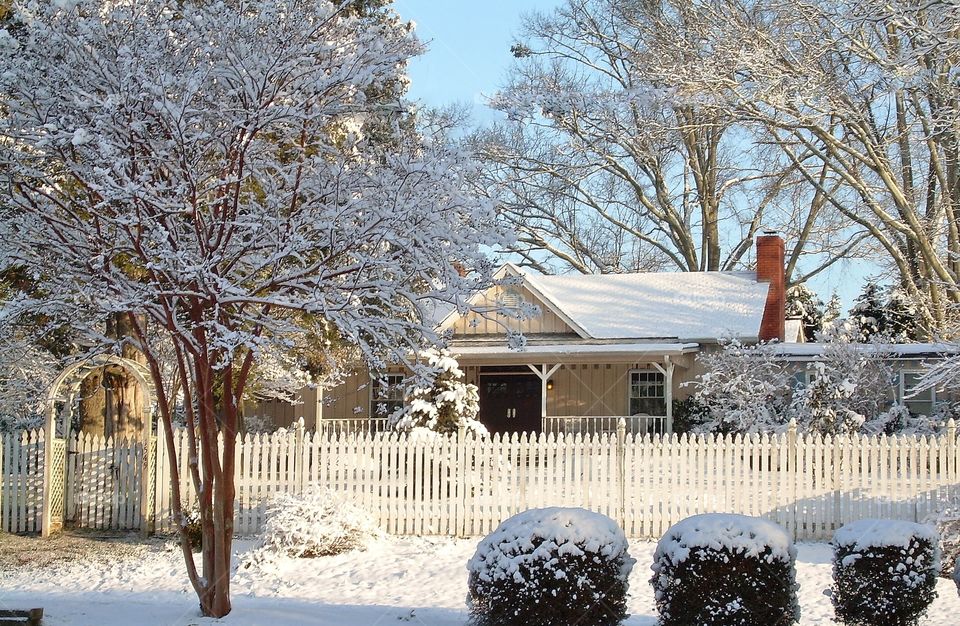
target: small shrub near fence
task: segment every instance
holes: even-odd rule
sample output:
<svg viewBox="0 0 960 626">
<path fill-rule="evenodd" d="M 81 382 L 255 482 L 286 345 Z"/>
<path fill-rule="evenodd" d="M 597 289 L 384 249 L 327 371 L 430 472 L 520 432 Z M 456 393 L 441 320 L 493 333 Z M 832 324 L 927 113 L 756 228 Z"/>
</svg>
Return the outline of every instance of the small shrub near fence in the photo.
<svg viewBox="0 0 960 626">
<path fill-rule="evenodd" d="M 865 519 L 848 524 L 837 531 L 832 542 L 834 547 L 832 600 L 838 621 L 849 626 L 915 626 L 924 615 L 937 594 L 936 584 L 939 567 L 939 549 L 937 532 L 930 526 L 894 520 Z"/>
<path fill-rule="evenodd" d="M 788 534 L 784 529 L 768 521 L 739 515 L 710 514 L 690 517 L 672 526 L 658 544 L 654 558 L 652 583 L 661 626 L 788 626 L 800 620 L 795 567 L 796 551 Z"/>
</svg>

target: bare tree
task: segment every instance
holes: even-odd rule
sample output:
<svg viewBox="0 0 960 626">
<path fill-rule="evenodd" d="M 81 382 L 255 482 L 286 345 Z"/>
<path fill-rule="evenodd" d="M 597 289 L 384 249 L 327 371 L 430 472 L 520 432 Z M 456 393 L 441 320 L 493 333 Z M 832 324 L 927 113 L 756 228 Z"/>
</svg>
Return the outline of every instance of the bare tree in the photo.
<svg viewBox="0 0 960 626">
<path fill-rule="evenodd" d="M 810 187 L 847 221 L 863 229 L 910 297 L 919 305 L 928 331 L 943 329 L 948 303 L 960 301 L 960 173 L 958 169 L 960 73 L 960 5 L 951 0 L 818 0 L 805 2 L 714 0 L 698 4 L 703 37 L 713 52 L 714 65 L 677 64 L 669 70 L 713 107 L 765 126 L 769 143 L 777 145 Z"/>
<path fill-rule="evenodd" d="M 800 282 L 852 251 L 863 236 L 863 228 L 838 219 L 823 195 L 804 181 L 799 165 L 769 145 L 764 127 L 742 118 L 732 106 L 724 108 L 701 94 L 700 85 L 671 70 L 677 65 L 698 64 L 708 73 L 715 65 L 709 41 L 703 38 L 705 14 L 692 3 L 667 1 L 569 0 L 553 13 L 529 15 L 513 52 L 518 59 L 506 86 L 491 102 L 508 119 L 474 138 L 488 164 L 483 185 L 499 203 L 501 218 L 518 234 L 515 249 L 529 264 L 545 269 L 558 265 L 582 272 L 619 272 L 669 268 L 687 271 L 733 269 L 746 263 L 753 238 L 762 227 L 781 230 L 791 243 L 788 271 L 793 282 Z M 823 188 L 830 193 L 837 183 L 824 179 Z"/>
<path fill-rule="evenodd" d="M 91 349 L 118 350 L 117 340 L 104 334 L 105 322 L 117 313 L 127 316 L 134 346 L 144 355 L 157 389 L 159 411 L 168 450 L 173 451 L 174 410 L 180 393 L 187 413 L 188 473 L 198 497 L 204 544 L 198 567 L 185 530 L 180 539 L 188 574 L 204 614 L 221 617 L 229 612 L 237 411 L 256 361 L 272 349 L 284 350 L 317 324 L 326 324 L 362 352 L 374 368 L 403 360 L 433 340 L 436 312 L 466 307 L 466 295 L 486 285 L 491 271 L 480 250 L 495 243 L 491 206 L 463 193 L 472 165 L 438 136 L 427 142 L 415 133 L 397 131 L 392 142 L 364 137 L 369 91 L 400 81 L 407 58 L 421 49 L 406 25 L 390 12 L 376 16 L 319 0 L 265 0 L 256 4 L 146 0 L 135 3 L 83 0 L 76 3 L 26 3 L 15 8 L 16 29 L 0 30 L 0 184 L 5 194 L 0 224 L 2 265 L 28 269 L 42 281 L 42 293 L 17 296 L 7 303 L 7 314 L 40 312 L 72 327 Z M 172 508 L 176 523 L 184 529 L 178 458 L 171 453 Z"/>
</svg>

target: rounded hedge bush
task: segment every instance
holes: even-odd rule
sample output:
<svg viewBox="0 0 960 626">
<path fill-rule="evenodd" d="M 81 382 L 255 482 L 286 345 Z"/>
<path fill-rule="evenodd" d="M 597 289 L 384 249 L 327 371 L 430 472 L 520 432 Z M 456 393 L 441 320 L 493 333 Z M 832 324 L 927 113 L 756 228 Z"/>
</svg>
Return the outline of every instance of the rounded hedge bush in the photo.
<svg viewBox="0 0 960 626">
<path fill-rule="evenodd" d="M 936 596 L 936 584 L 939 567 L 939 548 L 937 532 L 930 526 L 901 521 L 866 519 L 848 524 L 836 531 L 832 542 L 834 551 L 832 599 L 837 620 L 844 624 L 862 626 L 910 626 L 918 623 Z"/>
<path fill-rule="evenodd" d="M 545 508 L 525 511 L 502 522 L 494 532 L 482 540 L 467 566 L 469 574 L 467 603 L 471 613 L 471 623 L 480 626 L 553 626 L 561 624 L 576 624 L 580 626 L 614 626 L 626 618 L 626 601 L 629 574 L 635 562 L 628 554 L 628 544 L 623 532 L 613 520 L 603 515 L 578 508 Z"/>
<path fill-rule="evenodd" d="M 788 533 L 777 524 L 757 518 L 728 514 L 704 514 L 690 517 L 672 526 L 659 542 L 654 557 L 652 584 L 661 625 L 668 626 L 773 626 L 794 624 L 800 619 L 795 566 L 796 550 Z"/>
</svg>

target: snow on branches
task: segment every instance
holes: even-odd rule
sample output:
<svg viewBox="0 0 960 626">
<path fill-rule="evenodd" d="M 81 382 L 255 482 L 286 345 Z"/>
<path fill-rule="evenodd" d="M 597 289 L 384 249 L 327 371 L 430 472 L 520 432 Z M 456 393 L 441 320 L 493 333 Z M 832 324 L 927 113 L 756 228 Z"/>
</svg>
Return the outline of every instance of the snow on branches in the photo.
<svg viewBox="0 0 960 626">
<path fill-rule="evenodd" d="M 734 339 L 721 339 L 720 350 L 702 353 L 696 358 L 706 371 L 695 382 L 697 397 L 707 409 L 702 422 L 696 429 L 702 432 L 759 432 L 778 429 L 786 425 L 784 408 L 789 404 L 790 376 L 770 346 L 766 344 L 746 346 Z"/>
<path fill-rule="evenodd" d="M 41 427 L 43 423 L 46 392 L 58 374 L 58 361 L 53 355 L 28 341 L 14 335 L 0 337 L 0 432 L 10 432 Z"/>
<path fill-rule="evenodd" d="M 476 418 L 479 411 L 479 395 L 476 385 L 464 383 L 464 374 L 455 358 L 446 350 L 431 349 L 421 353 L 420 357 L 425 367 L 427 377 L 426 382 L 419 377 L 412 378 L 404 390 L 405 405 L 389 417 L 392 428 L 404 432 L 412 432 L 422 429 L 442 434 L 455 434 L 462 428 L 478 436 L 486 436 L 487 430 Z"/>
<path fill-rule="evenodd" d="M 481 250 L 496 243 L 493 206 L 465 192 L 476 168 L 438 132 L 417 131 L 401 103 L 383 95 L 405 82 L 405 62 L 423 49 L 407 24 L 386 7 L 357 12 L 352 4 L 313 0 L 265 0 L 256 4 L 159 0 L 125 3 L 102 0 L 79 0 L 70 3 L 17 3 L 10 27 L 0 31 L 0 182 L 6 194 L 0 221 L 1 265 L 31 268 L 43 281 L 41 296 L 20 295 L 7 306 L 10 313 L 40 314 L 71 324 L 88 347 L 108 349 L 103 321 L 116 314 L 129 316 L 137 348 L 143 352 L 158 388 L 158 404 L 169 442 L 175 393 L 163 387 L 163 364 L 148 340 L 148 325 L 168 340 L 187 415 L 190 457 L 212 461 L 187 468 L 198 493 L 205 535 L 202 575 L 185 547 L 188 572 L 206 615 L 228 614 L 234 454 L 238 409 L 257 357 L 313 328 L 326 324 L 378 369 L 436 341 L 434 326 L 437 312 L 468 309 L 467 297 L 489 283 L 491 268 Z M 375 137 L 364 132 L 366 121 L 384 121 Z M 177 494 L 173 515 L 183 515 Z"/>
<path fill-rule="evenodd" d="M 367 103 L 363 90 L 398 78 L 399 67 L 421 47 L 398 19 L 375 25 L 341 14 L 331 3 L 302 0 L 275 0 L 248 12 L 220 3 L 180 4 L 156 0 L 134 5 L 83 3 L 75 11 L 34 4 L 20 16 L 25 28 L 0 34 L 3 104 L 8 113 L 0 122 L 5 183 L 13 189 L 4 227 L 12 261 L 48 269 L 49 312 L 66 315 L 80 305 L 93 314 L 141 310 L 193 344 L 198 326 L 223 367 L 227 356 L 298 328 L 295 310 L 325 317 L 373 356 L 377 345 L 417 344 L 416 331 L 433 332 L 426 310 L 441 301 L 455 306 L 478 279 L 459 277 L 452 262 L 472 270 L 483 263 L 476 250 L 486 239 L 492 210 L 460 191 L 470 164 L 446 144 L 403 134 L 389 153 L 357 138 L 346 150 L 330 129 L 354 117 L 377 114 L 379 105 Z M 190 302 L 204 303 L 197 320 L 181 314 Z"/>
<path fill-rule="evenodd" d="M 796 419 L 799 430 L 827 434 L 873 434 L 898 432 L 924 434 L 935 432 L 940 426 L 940 415 L 923 416 L 912 415 L 903 404 L 894 403 L 893 389 L 897 386 L 897 374 L 892 367 L 887 338 L 877 337 L 870 343 L 856 342 L 858 328 L 848 323 L 831 325 L 816 337 L 823 349 L 808 363 L 791 363 L 778 353 L 778 344 L 761 344 L 746 346 L 734 340 L 722 340 L 720 350 L 702 353 L 696 358 L 706 371 L 695 381 L 695 414 L 690 417 L 693 429 L 702 432 L 757 432 L 783 430 L 791 419 Z"/>
</svg>

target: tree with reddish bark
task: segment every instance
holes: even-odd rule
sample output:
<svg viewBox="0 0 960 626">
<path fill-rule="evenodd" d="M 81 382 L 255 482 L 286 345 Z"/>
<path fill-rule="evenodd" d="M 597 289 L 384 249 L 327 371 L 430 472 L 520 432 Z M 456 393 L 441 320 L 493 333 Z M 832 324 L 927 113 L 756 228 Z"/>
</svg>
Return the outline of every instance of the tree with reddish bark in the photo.
<svg viewBox="0 0 960 626">
<path fill-rule="evenodd" d="M 11 25 L 0 31 L 0 258 L 2 267 L 27 267 L 43 285 L 41 295 L 19 294 L 5 303 L 6 315 L 37 312 L 71 325 L 91 351 L 121 351 L 126 343 L 142 352 L 155 383 L 162 434 L 171 452 L 177 406 L 186 411 L 189 477 L 197 494 L 203 531 L 202 557 L 196 563 L 185 531 L 180 539 L 188 575 L 205 616 L 229 614 L 238 406 L 258 357 L 274 349 L 290 350 L 305 333 L 332 334 L 355 345 L 375 370 L 404 360 L 435 340 L 433 321 L 455 307 L 465 311 L 467 295 L 487 284 L 491 269 L 481 251 L 493 242 L 493 208 L 463 192 L 473 169 L 468 158 L 425 128 L 413 133 L 403 106 L 367 96 L 403 82 L 406 61 L 422 49 L 409 26 L 383 6 L 369 10 L 317 0 L 265 0 L 256 3 L 149 0 L 133 3 L 81 0 L 70 3 L 14 3 Z M 170 457 L 174 520 L 183 527 L 185 503 L 179 490 L 179 458 Z M 118 340 L 107 332 L 107 321 L 125 315 L 132 336 Z"/>
</svg>

